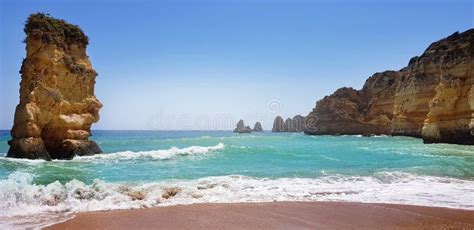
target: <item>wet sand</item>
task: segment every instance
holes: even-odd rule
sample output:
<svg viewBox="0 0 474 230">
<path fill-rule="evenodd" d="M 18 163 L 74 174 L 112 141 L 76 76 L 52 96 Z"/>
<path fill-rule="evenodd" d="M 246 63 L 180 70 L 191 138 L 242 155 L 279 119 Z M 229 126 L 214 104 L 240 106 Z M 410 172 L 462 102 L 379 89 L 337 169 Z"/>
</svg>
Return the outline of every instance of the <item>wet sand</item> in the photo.
<svg viewBox="0 0 474 230">
<path fill-rule="evenodd" d="M 474 229 L 474 211 L 443 208 L 439 208 L 403 205 L 351 203 L 341 202 L 275 202 L 271 203 L 209 204 L 203 204 L 183 205 L 133 210 L 122 210 L 102 212 L 91 212 L 79 213 L 71 220 L 48 227 L 47 229 L 190 229 Z"/>
</svg>

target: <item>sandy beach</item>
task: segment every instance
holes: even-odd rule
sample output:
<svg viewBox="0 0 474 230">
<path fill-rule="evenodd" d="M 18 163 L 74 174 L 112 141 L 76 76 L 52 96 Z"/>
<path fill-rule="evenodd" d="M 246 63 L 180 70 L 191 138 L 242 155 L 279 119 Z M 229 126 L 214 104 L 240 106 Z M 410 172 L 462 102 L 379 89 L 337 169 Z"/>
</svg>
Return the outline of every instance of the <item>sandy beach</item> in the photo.
<svg viewBox="0 0 474 230">
<path fill-rule="evenodd" d="M 271 203 L 209 204 L 203 204 L 183 205 L 134 210 L 124 210 L 101 212 L 90 212 L 80 213 L 68 221 L 51 226 L 45 229 L 180 229 L 355 229 L 474 229 L 474 211 L 454 209 L 390 204 L 376 204 L 333 202 L 275 202 Z"/>
</svg>

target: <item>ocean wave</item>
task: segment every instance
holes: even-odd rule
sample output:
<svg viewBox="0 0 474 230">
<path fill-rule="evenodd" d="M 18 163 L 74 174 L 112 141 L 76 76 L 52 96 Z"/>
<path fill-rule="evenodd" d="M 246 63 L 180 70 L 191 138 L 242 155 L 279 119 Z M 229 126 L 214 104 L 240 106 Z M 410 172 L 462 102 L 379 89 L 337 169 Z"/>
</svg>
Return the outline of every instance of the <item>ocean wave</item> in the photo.
<svg viewBox="0 0 474 230">
<path fill-rule="evenodd" d="M 93 161 L 98 159 L 121 160 L 128 160 L 138 158 L 149 158 L 162 160 L 165 159 L 169 159 L 178 156 L 194 155 L 205 154 L 211 151 L 224 149 L 226 147 L 222 142 L 214 146 L 194 146 L 183 148 L 172 147 L 172 148 L 164 150 L 138 151 L 137 152 L 131 151 L 127 151 L 111 153 L 103 154 L 98 154 L 90 156 L 75 157 L 72 161 Z"/>
<path fill-rule="evenodd" d="M 42 159 L 32 159 L 18 158 L 14 158 L 3 156 L 0 157 L 0 162 L 3 161 L 5 162 L 16 163 L 24 164 L 33 166 L 42 164 L 48 162 Z"/>
<path fill-rule="evenodd" d="M 161 160 L 168 159 L 179 156 L 194 155 L 200 155 L 208 153 L 215 150 L 221 150 L 225 148 L 225 146 L 222 142 L 214 146 L 194 146 L 182 148 L 173 147 L 169 149 L 160 150 L 142 151 L 127 151 L 111 153 L 107 153 L 99 154 L 88 156 L 77 156 L 70 160 L 54 160 L 52 161 L 66 162 L 77 161 L 86 162 L 98 160 L 127 160 L 139 158 L 148 158 Z M 49 162 L 42 159 L 33 159 L 11 158 L 5 157 L 0 157 L 0 162 L 3 161 L 13 163 L 17 163 L 29 165 L 34 166 L 43 164 Z"/>
<path fill-rule="evenodd" d="M 64 184 L 56 182 L 45 185 L 38 185 L 33 183 L 33 175 L 25 172 L 13 172 L 7 179 L 0 181 L 0 220 L 21 216 L 43 216 L 42 223 L 48 214 L 55 216 L 84 211 L 91 211 L 121 209 L 131 209 L 181 204 L 202 203 L 268 202 L 277 201 L 341 201 L 406 204 L 444 207 L 474 210 L 474 201 L 471 196 L 474 192 L 474 181 L 449 178 L 417 175 L 399 172 L 383 172 L 370 176 L 353 176 L 329 175 L 318 178 L 255 178 L 238 175 L 211 177 L 192 180 L 172 180 L 140 184 L 132 183 L 113 183 L 97 180 L 89 185 L 75 179 Z M 31 219 L 26 218 L 13 218 L 17 221 L 26 220 L 31 223 Z"/>
</svg>

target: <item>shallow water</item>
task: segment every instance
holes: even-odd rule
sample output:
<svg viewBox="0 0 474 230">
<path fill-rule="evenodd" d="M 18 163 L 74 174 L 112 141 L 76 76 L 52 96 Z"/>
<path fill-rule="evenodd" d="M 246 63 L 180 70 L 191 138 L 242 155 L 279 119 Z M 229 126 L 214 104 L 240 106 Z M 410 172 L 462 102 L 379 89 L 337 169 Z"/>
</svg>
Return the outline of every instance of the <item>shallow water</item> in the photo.
<svg viewBox="0 0 474 230">
<path fill-rule="evenodd" d="M 325 201 L 329 200 L 410 204 L 469 209 L 474 209 L 474 147 L 444 144 L 423 145 L 422 140 L 408 137 L 310 136 L 293 133 L 268 133 L 237 134 L 221 131 L 94 131 L 94 138 L 106 154 L 84 157 L 78 157 L 70 161 L 19 160 L 0 157 L 0 222 L 17 226 L 39 226 L 46 221 L 57 221 L 68 214 L 80 211 L 137 208 L 178 204 L 220 202 L 305 201 Z M 0 131 L 0 154 L 4 156 L 8 149 L 9 131 Z M 163 190 L 175 186 L 179 193 L 168 199 L 162 198 Z M 41 217 L 36 220 L 25 218 L 20 222 L 16 216 L 32 214 Z"/>
</svg>

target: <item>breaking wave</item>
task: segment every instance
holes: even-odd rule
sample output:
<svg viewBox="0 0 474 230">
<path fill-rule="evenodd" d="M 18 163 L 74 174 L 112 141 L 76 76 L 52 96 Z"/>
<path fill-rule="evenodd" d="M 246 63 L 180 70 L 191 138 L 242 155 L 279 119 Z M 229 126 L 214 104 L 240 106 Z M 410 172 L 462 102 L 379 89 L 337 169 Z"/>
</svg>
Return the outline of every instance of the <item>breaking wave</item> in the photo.
<svg viewBox="0 0 474 230">
<path fill-rule="evenodd" d="M 99 154 L 88 156 L 77 156 L 71 160 L 73 161 L 79 161 L 86 162 L 100 160 L 128 160 L 140 158 L 149 158 L 157 160 L 161 160 L 170 159 L 174 157 L 180 156 L 195 155 L 203 155 L 215 150 L 221 150 L 225 148 L 225 145 L 222 143 L 216 144 L 218 145 L 205 147 L 203 146 L 194 146 L 183 148 L 171 147 L 173 148 L 162 150 L 140 151 L 135 152 L 133 151 L 127 151 L 111 153 L 107 153 Z M 14 158 L 0 157 L 0 161 L 4 161 L 23 164 L 30 165 L 39 165 L 48 162 L 41 159 L 30 159 Z M 69 160 L 52 160 L 55 161 L 72 162 Z"/>
<path fill-rule="evenodd" d="M 138 151 L 136 152 L 132 151 L 128 151 L 118 152 L 106 154 L 98 154 L 90 156 L 75 157 L 73 160 L 76 161 L 91 161 L 99 159 L 124 160 L 128 160 L 138 158 L 148 158 L 164 160 L 162 159 L 169 159 L 178 156 L 194 155 L 205 154 L 213 150 L 220 150 L 225 148 L 225 145 L 223 143 L 219 143 L 218 145 L 205 147 L 201 146 L 194 146 L 183 148 L 172 147 L 172 148 L 164 150 Z"/>
<path fill-rule="evenodd" d="M 440 177 L 424 176 L 398 172 L 383 172 L 370 176 L 353 176 L 331 175 L 318 178 L 254 178 L 245 176 L 235 175 L 212 177 L 190 180 L 170 180 L 140 184 L 134 183 L 113 183 L 96 180 L 89 185 L 75 179 L 64 184 L 56 182 L 45 185 L 38 185 L 33 183 L 33 175 L 25 172 L 14 172 L 6 179 L 0 181 L 0 220 L 16 221 L 17 227 L 23 221 L 27 221 L 30 227 L 36 224 L 62 221 L 67 218 L 69 214 L 76 212 L 121 209 L 132 209 L 180 204 L 203 203 L 267 202 L 276 201 L 341 201 L 406 204 L 455 208 L 474 210 L 474 201 L 471 196 L 474 192 L 474 181 Z M 30 218 L 38 219 L 37 223 Z"/>
</svg>

